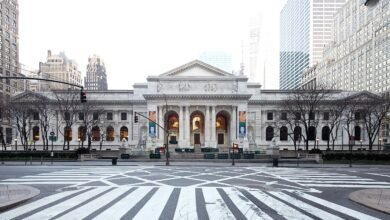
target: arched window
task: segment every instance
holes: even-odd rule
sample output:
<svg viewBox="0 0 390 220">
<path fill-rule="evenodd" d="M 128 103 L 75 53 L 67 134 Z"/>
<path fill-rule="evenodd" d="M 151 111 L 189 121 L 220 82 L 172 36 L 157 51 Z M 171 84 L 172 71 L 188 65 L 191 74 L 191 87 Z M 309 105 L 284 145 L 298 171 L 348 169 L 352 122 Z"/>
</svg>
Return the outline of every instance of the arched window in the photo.
<svg viewBox="0 0 390 220">
<path fill-rule="evenodd" d="M 40 133 L 39 134 L 40 130 L 39 132 L 39 127 L 38 126 L 34 126 L 32 130 L 33 130 L 33 140 L 35 141 L 39 141 L 39 139 Z"/>
<path fill-rule="evenodd" d="M 287 141 L 288 139 L 288 130 L 286 126 L 282 126 L 280 129 L 280 140 L 283 141 Z"/>
<path fill-rule="evenodd" d="M 97 126 L 96 126 L 92 128 L 92 141 L 100 141 L 100 128 Z"/>
<path fill-rule="evenodd" d="M 64 128 L 64 135 L 65 141 L 72 141 L 72 131 L 71 127 L 67 126 Z"/>
<path fill-rule="evenodd" d="M 294 128 L 294 139 L 295 141 L 299 141 L 300 140 L 302 135 L 302 131 L 301 127 L 297 126 Z"/>
<path fill-rule="evenodd" d="M 178 116 L 176 112 L 172 112 L 174 113 L 169 114 L 168 119 L 168 130 L 173 130 L 178 131 L 179 129 L 179 120 Z"/>
<path fill-rule="evenodd" d="M 266 129 L 266 141 L 271 141 L 274 136 L 274 128 L 272 126 L 268 126 Z"/>
<path fill-rule="evenodd" d="M 310 126 L 308 130 L 308 134 L 307 136 L 308 140 L 315 140 L 316 138 L 316 128 L 314 126 Z"/>
<path fill-rule="evenodd" d="M 120 140 L 122 141 L 124 137 L 128 142 L 128 128 L 124 126 L 120 128 Z"/>
<path fill-rule="evenodd" d="M 86 129 L 82 126 L 81 125 L 78 129 L 78 140 L 81 141 L 85 141 L 86 139 Z"/>
<path fill-rule="evenodd" d="M 225 130 L 226 132 L 227 128 L 227 119 L 224 115 L 219 113 L 218 115 L 217 113 L 216 122 L 216 129 L 219 130 Z"/>
<path fill-rule="evenodd" d="M 327 141 L 329 140 L 330 136 L 330 128 L 327 126 L 326 126 L 322 128 L 322 140 Z"/>
<path fill-rule="evenodd" d="M 112 126 L 108 126 L 106 130 L 106 141 L 114 141 L 114 137 L 115 133 L 114 132 L 114 128 Z"/>
<path fill-rule="evenodd" d="M 355 133 L 355 140 L 362 140 L 361 134 L 361 130 L 360 126 L 355 126 L 354 131 L 355 131 L 354 135 Z"/>
</svg>

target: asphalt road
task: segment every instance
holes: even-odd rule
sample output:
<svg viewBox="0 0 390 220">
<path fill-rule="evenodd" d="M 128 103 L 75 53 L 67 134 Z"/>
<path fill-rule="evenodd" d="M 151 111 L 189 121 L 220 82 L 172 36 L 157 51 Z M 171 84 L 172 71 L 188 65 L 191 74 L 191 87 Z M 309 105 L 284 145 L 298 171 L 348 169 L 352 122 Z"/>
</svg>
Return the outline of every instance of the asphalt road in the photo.
<svg viewBox="0 0 390 220">
<path fill-rule="evenodd" d="M 0 166 L 0 184 L 26 184 L 40 189 L 42 194 L 29 201 L 0 214 L 0 219 L 82 219 L 221 219 L 376 219 L 390 219 L 389 215 L 365 207 L 348 200 L 349 193 L 357 190 L 371 188 L 390 188 L 390 169 L 384 166 L 375 166 L 360 168 L 333 167 L 329 168 L 274 168 L 256 164 L 251 164 L 233 167 L 229 164 L 204 164 L 184 163 L 179 166 L 152 166 L 145 163 L 140 166 Z"/>
</svg>

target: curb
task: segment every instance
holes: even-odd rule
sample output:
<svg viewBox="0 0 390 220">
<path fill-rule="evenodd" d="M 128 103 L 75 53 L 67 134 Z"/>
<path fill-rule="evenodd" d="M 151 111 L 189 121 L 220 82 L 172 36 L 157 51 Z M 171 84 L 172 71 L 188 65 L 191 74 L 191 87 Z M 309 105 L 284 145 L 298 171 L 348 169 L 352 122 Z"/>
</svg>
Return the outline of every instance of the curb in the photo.
<svg viewBox="0 0 390 220">
<path fill-rule="evenodd" d="M 390 189 L 364 189 L 366 190 L 361 190 L 353 192 L 349 194 L 349 199 L 352 201 L 364 206 L 381 212 L 386 214 L 390 214 L 390 205 L 387 206 L 389 207 L 383 207 L 385 206 L 379 204 L 390 204 L 390 199 L 388 198 L 390 194 Z M 382 195 L 383 191 L 385 191 L 383 198 L 382 202 L 380 199 Z"/>
<path fill-rule="evenodd" d="M 10 196 L 10 194 L 14 193 L 13 197 L 17 197 L 15 198 L 7 200 L 9 201 L 0 202 L 0 211 L 4 211 L 10 208 L 26 201 L 40 194 L 40 190 L 37 189 L 30 186 L 20 185 L 5 185 L 0 187 L 0 190 L 1 196 Z M 17 192 L 18 191 L 27 191 L 29 192 L 22 195 L 23 196 L 18 197 Z M 7 189 L 2 189 L 2 187 L 6 188 Z"/>
</svg>

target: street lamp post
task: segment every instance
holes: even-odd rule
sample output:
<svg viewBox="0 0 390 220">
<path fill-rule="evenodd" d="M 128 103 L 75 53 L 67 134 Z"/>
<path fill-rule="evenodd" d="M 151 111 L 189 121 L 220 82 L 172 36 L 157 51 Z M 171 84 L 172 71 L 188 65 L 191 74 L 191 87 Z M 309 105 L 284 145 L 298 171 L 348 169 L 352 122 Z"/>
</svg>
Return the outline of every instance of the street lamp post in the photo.
<svg viewBox="0 0 390 220">
<path fill-rule="evenodd" d="M 80 143 L 81 139 L 79 137 L 78 139 L 78 148 L 80 148 Z"/>
<path fill-rule="evenodd" d="M 316 140 L 316 144 L 318 150 L 319 148 L 319 138 L 317 137 Z"/>
<path fill-rule="evenodd" d="M 360 148 L 362 151 L 362 144 L 363 140 L 361 138 L 360 140 L 361 148 Z"/>
<path fill-rule="evenodd" d="M 382 150 L 381 149 L 381 146 L 382 140 L 383 139 L 379 138 L 378 143 L 378 151 Z"/>
<path fill-rule="evenodd" d="M 15 151 L 17 151 L 17 138 L 15 138 L 14 142 L 15 140 Z"/>
</svg>

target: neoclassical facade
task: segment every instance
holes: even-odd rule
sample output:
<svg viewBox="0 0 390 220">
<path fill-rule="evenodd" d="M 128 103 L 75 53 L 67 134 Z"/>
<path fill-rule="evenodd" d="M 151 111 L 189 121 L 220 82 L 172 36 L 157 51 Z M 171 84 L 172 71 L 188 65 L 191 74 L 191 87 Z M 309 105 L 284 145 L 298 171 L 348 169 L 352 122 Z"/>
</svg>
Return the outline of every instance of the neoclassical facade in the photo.
<svg viewBox="0 0 390 220">
<path fill-rule="evenodd" d="M 261 84 L 249 83 L 247 77 L 233 75 L 200 61 L 196 60 L 164 73 L 156 76 L 149 76 L 146 83 L 134 84 L 134 90 L 126 90 L 92 91 L 88 92 L 88 101 L 96 101 L 104 113 L 100 115 L 92 133 L 93 138 L 92 148 L 98 149 L 102 139 L 103 149 L 115 150 L 122 146 L 134 149 L 148 150 L 163 146 L 167 141 L 170 148 L 194 148 L 197 152 L 203 147 L 218 148 L 224 152 L 235 143 L 245 150 L 259 150 L 266 149 L 273 138 L 281 149 L 294 149 L 293 142 L 284 134 L 289 128 L 283 128 L 283 114 L 282 103 L 291 95 L 289 90 L 261 90 Z M 321 134 L 326 129 L 326 112 L 315 112 L 320 124 L 316 128 L 316 139 L 310 141 L 310 146 L 316 141 L 317 147 L 325 148 L 327 141 Z M 67 132 L 72 146 L 77 147 L 82 136 L 80 129 L 83 119 L 76 116 L 74 124 Z M 376 95 L 368 92 L 354 93 L 335 91 L 330 96 L 337 98 L 348 96 Z M 347 150 L 348 138 L 347 134 L 340 129 L 339 138 L 335 143 L 339 148 L 344 146 Z M 368 144 L 361 124 L 355 123 L 355 127 L 360 126 L 360 145 Z M 32 92 L 25 92 L 14 97 L 14 100 L 28 99 Z M 60 146 L 65 138 L 58 134 L 59 138 L 55 144 Z M 36 128 L 31 137 L 39 136 L 39 128 Z M 59 134 L 62 126 L 56 126 L 54 133 Z M 49 98 L 54 99 L 49 93 L 41 93 Z M 134 115 L 138 115 L 138 122 L 134 121 Z M 41 143 L 39 137 L 36 141 L 37 146 Z M 268 136 L 272 128 L 272 137 Z M 38 127 L 38 121 L 33 122 Z"/>
</svg>

